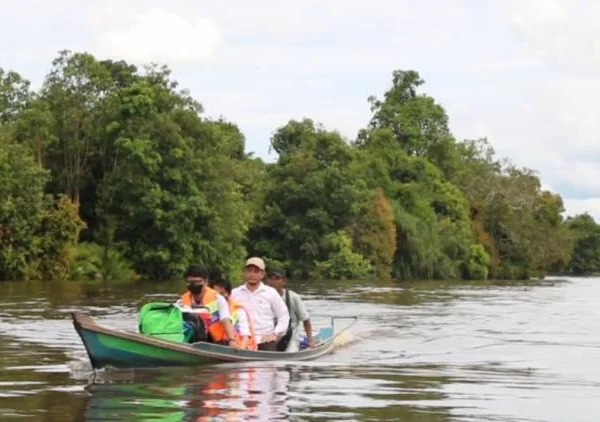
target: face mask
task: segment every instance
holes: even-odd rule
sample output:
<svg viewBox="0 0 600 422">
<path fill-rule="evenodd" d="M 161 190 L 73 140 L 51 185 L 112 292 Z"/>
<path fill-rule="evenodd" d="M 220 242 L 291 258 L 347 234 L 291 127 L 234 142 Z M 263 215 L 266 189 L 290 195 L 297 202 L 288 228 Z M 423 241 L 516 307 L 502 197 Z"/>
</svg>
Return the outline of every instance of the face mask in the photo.
<svg viewBox="0 0 600 422">
<path fill-rule="evenodd" d="M 188 285 L 188 290 L 194 295 L 200 294 L 202 290 L 203 286 L 203 284 L 197 283 L 191 283 L 189 284 Z"/>
</svg>

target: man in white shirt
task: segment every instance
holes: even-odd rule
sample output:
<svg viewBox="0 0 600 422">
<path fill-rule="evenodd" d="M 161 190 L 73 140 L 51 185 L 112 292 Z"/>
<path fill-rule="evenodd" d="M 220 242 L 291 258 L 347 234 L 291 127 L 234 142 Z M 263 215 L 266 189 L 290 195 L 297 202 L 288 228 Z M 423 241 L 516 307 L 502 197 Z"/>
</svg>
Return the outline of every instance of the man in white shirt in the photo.
<svg viewBox="0 0 600 422">
<path fill-rule="evenodd" d="M 290 315 L 283 299 L 275 289 L 263 283 L 266 267 L 264 261 L 257 257 L 247 259 L 244 271 L 244 284 L 232 290 L 231 297 L 240 302 L 248 312 L 252 321 L 259 350 L 276 351 L 278 342 L 286 332 L 290 321 Z"/>
</svg>

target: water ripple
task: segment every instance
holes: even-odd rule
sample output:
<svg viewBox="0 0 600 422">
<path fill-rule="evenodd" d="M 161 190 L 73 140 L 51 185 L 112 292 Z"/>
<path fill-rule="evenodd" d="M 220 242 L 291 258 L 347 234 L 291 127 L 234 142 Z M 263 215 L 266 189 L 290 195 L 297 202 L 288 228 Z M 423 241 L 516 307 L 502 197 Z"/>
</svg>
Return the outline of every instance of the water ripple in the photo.
<svg viewBox="0 0 600 422">
<path fill-rule="evenodd" d="M 600 279 L 571 279 L 518 283 L 420 282 L 372 286 L 351 282 L 298 285 L 312 312 L 313 326 L 328 324 L 332 315 L 360 315 L 351 335 L 341 338 L 333 354 L 313 362 L 221 364 L 204 368 L 104 371 L 92 372 L 84 349 L 70 322 L 70 312 L 86 312 L 96 317 L 99 323 L 135 332 L 137 311 L 143 302 L 176 298 L 178 286 L 165 284 L 145 285 L 141 296 L 139 287 L 82 285 L 14 284 L 0 300 L 0 411 L 4 420 L 31 418 L 50 421 L 109 420 L 283 420 L 296 421 L 347 420 L 466 421 L 576 422 L 600 420 L 600 307 Z M 29 297 L 31 291 L 39 292 L 36 298 Z"/>
</svg>

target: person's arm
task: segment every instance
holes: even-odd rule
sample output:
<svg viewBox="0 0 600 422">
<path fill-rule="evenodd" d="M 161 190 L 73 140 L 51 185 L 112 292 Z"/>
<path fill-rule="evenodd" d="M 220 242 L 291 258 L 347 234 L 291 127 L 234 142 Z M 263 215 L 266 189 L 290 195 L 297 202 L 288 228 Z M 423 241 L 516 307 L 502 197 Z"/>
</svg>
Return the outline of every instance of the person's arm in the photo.
<svg viewBox="0 0 600 422">
<path fill-rule="evenodd" d="M 240 341 L 237 345 L 239 349 L 247 349 L 249 338 L 248 336 L 242 336 Z"/>
<path fill-rule="evenodd" d="M 296 294 L 295 297 L 295 310 L 297 313 L 298 320 L 303 322 L 305 332 L 306 332 L 309 347 L 314 347 L 315 343 L 312 334 L 312 325 L 310 320 L 310 316 L 306 307 L 300 296 Z"/>
<path fill-rule="evenodd" d="M 251 335 L 249 325 L 248 317 L 246 312 L 245 309 L 241 308 L 237 310 L 238 314 L 238 324 L 240 335 L 245 336 L 249 336 Z"/>
<path fill-rule="evenodd" d="M 274 330 L 274 334 L 277 342 L 286 332 L 290 323 L 290 317 L 288 309 L 283 299 L 275 289 L 271 300 L 271 305 L 277 320 L 277 324 Z"/>
<path fill-rule="evenodd" d="M 249 338 L 251 334 L 250 332 L 248 320 L 245 309 L 240 309 L 238 312 L 238 322 L 241 338 L 242 336 L 240 343 L 237 345 L 242 349 L 246 349 L 248 344 Z"/>
<path fill-rule="evenodd" d="M 235 337 L 234 330 L 232 324 L 229 310 L 229 306 L 226 299 L 221 295 L 217 295 L 217 299 L 219 315 L 219 319 L 222 324 L 224 328 L 228 339 L 230 343 L 235 341 Z"/>
<path fill-rule="evenodd" d="M 308 346 L 312 348 L 313 347 L 315 346 L 315 342 L 313 337 L 312 334 L 312 327 L 310 319 L 306 319 L 303 323 L 305 331 L 307 336 L 308 342 Z"/>
</svg>

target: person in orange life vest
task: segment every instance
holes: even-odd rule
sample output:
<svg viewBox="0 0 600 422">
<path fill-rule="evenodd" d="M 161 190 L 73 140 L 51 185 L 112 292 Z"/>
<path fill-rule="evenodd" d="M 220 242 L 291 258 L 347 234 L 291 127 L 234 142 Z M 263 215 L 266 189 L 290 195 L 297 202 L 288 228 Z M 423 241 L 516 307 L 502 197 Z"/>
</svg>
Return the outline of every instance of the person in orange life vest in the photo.
<svg viewBox="0 0 600 422">
<path fill-rule="evenodd" d="M 235 333 L 232 324 L 229 310 L 229 306 L 225 298 L 207 285 L 208 272 L 203 268 L 197 265 L 191 265 L 186 272 L 186 278 L 188 291 L 183 294 L 178 302 L 181 305 L 191 307 L 198 307 L 202 306 L 207 308 L 210 318 L 207 322 L 207 326 L 208 332 L 213 342 L 233 346 L 237 344 L 235 340 Z"/>
<path fill-rule="evenodd" d="M 230 310 L 231 318 L 234 328 L 239 349 L 257 350 L 257 348 L 252 321 L 247 310 L 237 301 L 235 299 L 231 298 L 232 286 L 230 281 L 224 278 L 220 278 L 213 281 L 213 288 L 228 300 Z"/>
<path fill-rule="evenodd" d="M 243 305 L 251 317 L 259 350 L 272 351 L 277 351 L 277 343 L 286 332 L 289 324 L 289 312 L 283 300 L 276 290 L 262 282 L 265 275 L 265 262 L 257 256 L 247 259 L 244 271 L 244 284 L 233 289 L 231 296 Z"/>
<path fill-rule="evenodd" d="M 214 288 L 214 282 L 219 279 L 223 278 L 222 272 L 219 267 L 214 266 L 207 270 L 208 278 L 207 277 L 208 285 L 209 287 Z"/>
</svg>

